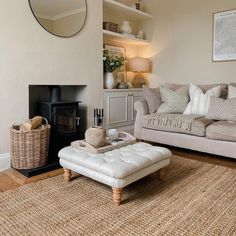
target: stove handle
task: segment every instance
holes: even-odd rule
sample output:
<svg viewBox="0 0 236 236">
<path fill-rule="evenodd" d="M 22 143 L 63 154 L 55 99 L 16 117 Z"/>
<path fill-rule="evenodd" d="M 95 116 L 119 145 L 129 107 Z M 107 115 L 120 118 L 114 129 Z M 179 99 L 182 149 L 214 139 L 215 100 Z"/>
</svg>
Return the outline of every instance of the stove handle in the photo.
<svg viewBox="0 0 236 236">
<path fill-rule="evenodd" d="M 79 126 L 80 122 L 80 117 L 76 117 L 75 120 L 76 118 L 76 125 Z"/>
<path fill-rule="evenodd" d="M 56 125 L 56 118 L 54 110 L 51 114 L 52 118 L 53 125 Z"/>
</svg>

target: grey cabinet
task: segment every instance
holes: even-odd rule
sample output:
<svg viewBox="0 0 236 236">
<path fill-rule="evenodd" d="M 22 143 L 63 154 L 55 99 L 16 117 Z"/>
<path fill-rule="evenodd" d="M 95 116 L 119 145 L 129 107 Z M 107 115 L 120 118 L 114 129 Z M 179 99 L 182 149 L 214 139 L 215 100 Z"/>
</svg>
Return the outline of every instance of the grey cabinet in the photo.
<svg viewBox="0 0 236 236">
<path fill-rule="evenodd" d="M 122 128 L 124 129 L 129 128 L 133 129 L 132 128 L 134 124 L 136 113 L 134 107 L 134 103 L 138 100 L 143 100 L 144 98 L 143 89 L 114 89 L 112 90 L 104 90 L 104 125 L 106 129 L 115 128 Z"/>
</svg>

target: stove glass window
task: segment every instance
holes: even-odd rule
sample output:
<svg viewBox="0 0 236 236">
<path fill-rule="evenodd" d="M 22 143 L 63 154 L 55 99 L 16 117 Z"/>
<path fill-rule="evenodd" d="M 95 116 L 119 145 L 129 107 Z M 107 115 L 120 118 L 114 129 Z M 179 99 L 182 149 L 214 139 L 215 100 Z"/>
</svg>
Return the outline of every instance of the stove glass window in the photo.
<svg viewBox="0 0 236 236">
<path fill-rule="evenodd" d="M 66 109 L 60 108 L 56 108 L 56 121 L 57 133 L 59 134 L 72 133 L 76 132 L 76 109 L 74 108 L 69 108 L 67 107 Z"/>
</svg>

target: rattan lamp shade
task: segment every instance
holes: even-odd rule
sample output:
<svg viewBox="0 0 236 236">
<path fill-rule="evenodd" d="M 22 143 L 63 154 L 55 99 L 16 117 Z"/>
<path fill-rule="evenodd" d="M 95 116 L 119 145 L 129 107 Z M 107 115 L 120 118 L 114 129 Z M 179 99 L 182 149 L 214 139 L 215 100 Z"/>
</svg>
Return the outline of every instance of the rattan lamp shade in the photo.
<svg viewBox="0 0 236 236">
<path fill-rule="evenodd" d="M 147 73 L 150 72 L 151 66 L 150 60 L 145 58 L 132 58 L 128 60 L 128 71 L 135 72 Z"/>
</svg>

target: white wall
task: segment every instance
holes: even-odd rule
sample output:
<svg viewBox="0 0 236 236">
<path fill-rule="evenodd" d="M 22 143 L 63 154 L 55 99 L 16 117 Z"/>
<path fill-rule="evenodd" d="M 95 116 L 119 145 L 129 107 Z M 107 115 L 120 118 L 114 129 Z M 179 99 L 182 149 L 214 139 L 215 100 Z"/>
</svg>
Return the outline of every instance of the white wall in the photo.
<svg viewBox="0 0 236 236">
<path fill-rule="evenodd" d="M 193 82 L 199 84 L 236 81 L 236 61 L 232 62 L 212 62 L 212 41 L 213 19 L 213 13 L 220 11 L 236 8 L 236 0 L 158 0 L 152 1 L 148 0 L 144 0 L 146 4 L 146 9 L 152 13 L 155 17 L 154 22 L 154 27 L 150 27 L 150 33 L 154 28 L 152 40 L 152 45 L 144 50 L 140 51 L 140 55 L 148 57 L 153 57 L 153 75 L 149 75 L 150 86 L 155 86 L 159 83 L 171 82 L 178 83 L 186 83 Z"/>
<path fill-rule="evenodd" d="M 92 123 L 93 109 L 95 107 L 102 106 L 103 67 L 102 62 L 102 0 L 87 0 L 88 4 L 88 17 L 84 28 L 78 35 L 71 38 L 60 38 L 52 35 L 43 29 L 34 18 L 32 14 L 27 0 L 14 1 L 2 0 L 0 2 L 0 95 L 0 106 L 1 110 L 0 127 L 0 154 L 9 153 L 9 127 L 16 121 L 23 121 L 27 119 L 29 110 L 28 93 L 28 88 L 29 84 L 54 84 L 77 85 L 88 85 L 87 89 L 88 117 L 89 123 Z"/>
</svg>

